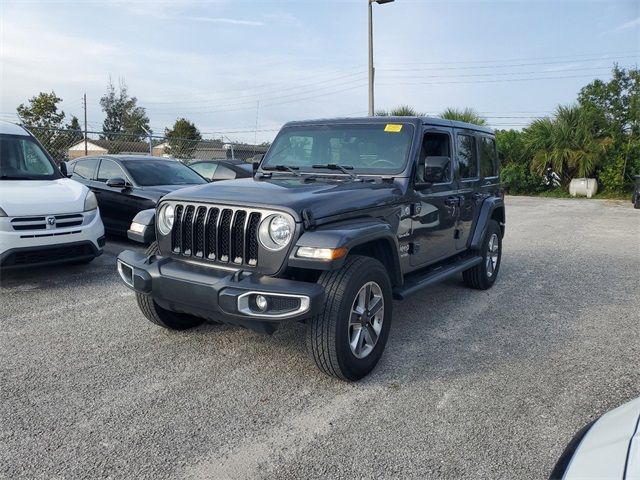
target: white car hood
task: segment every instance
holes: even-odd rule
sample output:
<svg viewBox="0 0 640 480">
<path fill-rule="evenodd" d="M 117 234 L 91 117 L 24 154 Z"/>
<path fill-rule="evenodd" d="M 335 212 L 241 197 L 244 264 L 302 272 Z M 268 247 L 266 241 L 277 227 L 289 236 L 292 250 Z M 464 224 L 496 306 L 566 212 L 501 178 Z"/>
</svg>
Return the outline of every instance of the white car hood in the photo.
<svg viewBox="0 0 640 480">
<path fill-rule="evenodd" d="M 603 415 L 590 429 L 579 445 L 568 467 L 563 479 L 609 479 L 640 480 L 640 434 L 638 427 L 640 416 L 640 397 Z"/>
<path fill-rule="evenodd" d="M 67 178 L 52 180 L 0 180 L 0 206 L 6 213 L 10 217 L 59 214 L 83 212 L 84 204 L 88 189 L 85 185 Z"/>
</svg>

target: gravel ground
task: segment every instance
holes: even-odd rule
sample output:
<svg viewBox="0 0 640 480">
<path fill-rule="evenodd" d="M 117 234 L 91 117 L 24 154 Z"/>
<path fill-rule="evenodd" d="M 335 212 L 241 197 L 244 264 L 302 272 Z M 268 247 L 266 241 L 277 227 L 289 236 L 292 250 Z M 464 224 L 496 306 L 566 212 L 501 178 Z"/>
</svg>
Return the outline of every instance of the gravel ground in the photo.
<svg viewBox="0 0 640 480">
<path fill-rule="evenodd" d="M 630 203 L 509 197 L 501 276 L 491 291 L 471 291 L 457 277 L 395 305 L 394 323 L 385 355 L 371 376 L 357 384 L 342 383 L 320 374 L 305 353 L 303 325 L 289 325 L 269 337 L 233 327 L 209 325 L 187 332 L 168 332 L 151 324 L 139 313 L 132 293 L 118 282 L 113 256 L 124 248 L 139 248 L 125 242 L 109 242 L 104 255 L 89 265 L 42 269 L 2 275 L 0 295 L 0 477 L 5 478 L 353 478 L 545 478 L 571 436 L 594 417 L 640 394 L 640 288 L 640 211 L 633 211 Z"/>
</svg>

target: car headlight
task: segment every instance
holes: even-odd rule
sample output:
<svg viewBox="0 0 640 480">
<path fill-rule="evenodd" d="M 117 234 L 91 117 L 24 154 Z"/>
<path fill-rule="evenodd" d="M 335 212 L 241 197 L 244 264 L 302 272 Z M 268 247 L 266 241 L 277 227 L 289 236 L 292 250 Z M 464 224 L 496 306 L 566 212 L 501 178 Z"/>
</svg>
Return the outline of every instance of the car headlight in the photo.
<svg viewBox="0 0 640 480">
<path fill-rule="evenodd" d="M 89 191 L 85 199 L 84 206 L 84 211 L 89 211 L 94 210 L 99 207 L 98 206 L 96 195 L 91 191 Z"/>
<path fill-rule="evenodd" d="M 162 235 L 168 235 L 171 231 L 173 227 L 174 223 L 175 215 L 175 209 L 174 205 L 168 204 L 164 204 L 160 209 L 158 215 L 158 220 L 157 224 L 159 230 Z"/>
<path fill-rule="evenodd" d="M 275 214 L 267 217 L 261 222 L 259 230 L 259 237 L 260 241 L 264 247 L 270 250 L 280 250 L 290 243 L 294 230 L 294 223 L 291 217 L 280 214 Z"/>
</svg>

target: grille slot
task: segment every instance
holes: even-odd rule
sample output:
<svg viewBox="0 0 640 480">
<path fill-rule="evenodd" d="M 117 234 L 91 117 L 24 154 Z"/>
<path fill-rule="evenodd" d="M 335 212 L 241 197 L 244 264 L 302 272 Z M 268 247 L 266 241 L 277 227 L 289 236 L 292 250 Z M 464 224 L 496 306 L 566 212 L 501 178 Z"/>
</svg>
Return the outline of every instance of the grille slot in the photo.
<svg viewBox="0 0 640 480">
<path fill-rule="evenodd" d="M 259 246 L 258 241 L 258 229 L 263 214 L 259 212 L 239 208 L 184 204 L 176 204 L 174 225 L 171 234 L 171 249 L 173 253 L 217 263 L 225 263 L 239 265 L 257 266 L 258 261 Z"/>
<path fill-rule="evenodd" d="M 63 228 L 82 225 L 85 217 L 81 214 L 64 214 L 62 215 L 56 215 L 32 217 L 21 217 L 12 219 L 11 223 L 13 230 L 18 231 L 41 230 L 47 230 L 59 228 Z M 48 224 L 48 218 L 51 218 L 52 216 L 55 220 L 53 224 Z"/>
</svg>

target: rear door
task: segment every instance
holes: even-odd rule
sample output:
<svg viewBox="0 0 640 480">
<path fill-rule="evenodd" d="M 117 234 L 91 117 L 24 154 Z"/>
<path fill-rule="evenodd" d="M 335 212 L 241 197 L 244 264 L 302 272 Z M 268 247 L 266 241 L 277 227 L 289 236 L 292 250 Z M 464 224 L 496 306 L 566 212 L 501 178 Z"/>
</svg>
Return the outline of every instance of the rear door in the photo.
<svg viewBox="0 0 640 480">
<path fill-rule="evenodd" d="M 477 213 L 482 200 L 479 188 L 481 183 L 479 165 L 478 138 L 474 130 L 460 129 L 455 129 L 455 147 L 456 151 L 455 174 L 458 184 L 458 194 L 460 198 L 459 213 L 457 220 L 457 230 L 456 247 L 458 251 L 466 249 Z"/>
</svg>

